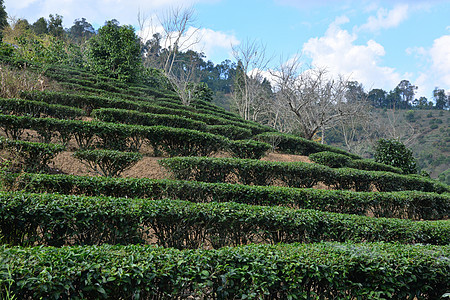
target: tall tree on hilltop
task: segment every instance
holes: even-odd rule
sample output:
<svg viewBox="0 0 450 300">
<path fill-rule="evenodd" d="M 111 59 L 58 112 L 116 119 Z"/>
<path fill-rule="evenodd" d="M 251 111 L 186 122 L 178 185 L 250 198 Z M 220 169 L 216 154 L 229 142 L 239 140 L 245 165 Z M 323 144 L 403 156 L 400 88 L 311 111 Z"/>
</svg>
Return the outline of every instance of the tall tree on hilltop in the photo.
<svg viewBox="0 0 450 300">
<path fill-rule="evenodd" d="M 37 21 L 33 23 L 31 27 L 34 32 L 38 35 L 48 34 L 48 24 L 44 17 L 42 17 L 37 20 Z"/>
<path fill-rule="evenodd" d="M 418 88 L 419 87 L 413 85 L 407 80 L 402 80 L 397 86 L 400 98 L 400 107 L 398 108 L 402 108 L 405 109 L 411 106 L 414 99 L 415 92 Z"/>
<path fill-rule="evenodd" d="M 435 101 L 435 105 L 436 109 L 444 109 L 444 108 L 446 105 L 447 101 L 447 97 L 444 89 L 439 89 L 436 87 L 433 91 L 433 97 Z"/>
<path fill-rule="evenodd" d="M 4 0 L 0 0 L 0 41 L 1 41 L 3 37 L 3 33 L 2 32 L 4 28 L 8 26 L 7 16 L 7 12 L 6 12 L 4 4 Z"/>
<path fill-rule="evenodd" d="M 49 15 L 48 26 L 48 33 L 56 37 L 61 37 L 63 36 L 65 32 L 63 27 L 62 24 L 62 16 L 57 14 L 53 15 L 51 14 Z"/>
<path fill-rule="evenodd" d="M 85 18 L 80 18 L 82 19 L 77 19 L 74 21 L 74 25 L 69 29 L 69 34 L 70 38 L 79 43 L 87 40 L 94 35 L 95 35 L 95 30 L 92 25 L 88 22 L 87 22 Z"/>
<path fill-rule="evenodd" d="M 381 89 L 373 89 L 369 92 L 368 96 L 368 100 L 371 105 L 377 108 L 382 108 L 387 106 L 386 99 L 387 92 Z"/>
</svg>

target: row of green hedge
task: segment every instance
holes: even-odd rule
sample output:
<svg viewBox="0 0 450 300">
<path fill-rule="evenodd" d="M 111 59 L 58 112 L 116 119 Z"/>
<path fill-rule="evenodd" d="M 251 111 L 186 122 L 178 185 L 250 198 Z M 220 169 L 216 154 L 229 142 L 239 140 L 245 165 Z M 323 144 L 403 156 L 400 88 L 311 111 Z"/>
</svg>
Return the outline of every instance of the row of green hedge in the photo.
<svg viewBox="0 0 450 300">
<path fill-rule="evenodd" d="M 83 117 L 85 114 L 84 110 L 77 108 L 63 105 L 55 104 L 49 104 L 45 102 L 29 100 L 17 99 L 10 99 L 0 98 L 0 113 L 4 114 L 25 115 L 34 117 L 47 116 L 59 118 L 64 119 L 74 119 Z"/>
<path fill-rule="evenodd" d="M 414 221 L 402 219 L 377 218 L 274 206 L 257 206 L 230 202 L 224 203 L 195 203 L 187 201 L 165 199 L 161 200 L 99 197 L 51 194 L 33 194 L 17 192 L 1 192 L 0 197 L 0 236 L 4 243 L 19 245 L 30 245 L 34 244 L 60 246 L 68 244 L 121 244 L 150 243 L 155 240 L 159 246 L 194 249 L 204 247 L 219 248 L 225 246 L 253 243 L 281 243 L 333 241 L 375 242 L 376 241 L 446 245 L 450 243 L 450 221 Z"/>
<path fill-rule="evenodd" d="M 138 111 L 144 113 L 175 115 L 206 123 L 212 125 L 232 125 L 240 128 L 243 130 L 251 130 L 251 136 L 268 130 L 257 124 L 251 124 L 230 120 L 212 115 L 199 113 L 191 111 L 186 108 L 178 109 L 161 106 L 154 102 L 130 100 L 126 100 L 115 97 L 105 97 L 89 95 L 63 93 L 59 92 L 46 92 L 34 91 L 32 92 L 22 92 L 20 96 L 26 99 L 41 101 L 53 104 L 60 104 L 85 109 L 86 114 L 90 114 L 92 110 L 102 108 L 108 108 L 123 109 L 133 111 Z M 236 139 L 243 139 L 243 137 L 236 137 Z"/>
<path fill-rule="evenodd" d="M 75 120 L 64 120 L 49 118 L 37 118 L 6 115 L 0 115 L 0 128 L 4 130 L 7 136 L 18 140 L 25 129 L 33 129 L 48 143 L 57 132 L 60 142 L 65 144 L 74 136 L 79 148 L 84 149 L 94 146 L 97 137 L 97 147 L 114 150 L 138 152 L 143 142 L 151 144 L 154 150 L 154 154 L 158 156 L 164 153 L 169 156 L 207 156 L 215 152 L 222 150 L 234 150 L 239 143 L 238 141 L 230 141 L 225 137 L 195 130 L 180 128 L 174 128 L 162 126 L 149 126 L 129 125 L 101 122 L 90 122 Z M 242 151 L 236 153 L 263 154 L 260 150 L 264 148 L 268 150 L 269 146 L 263 143 L 252 143 L 242 142 Z"/>
<path fill-rule="evenodd" d="M 450 187 L 438 181 L 423 177 L 410 175 L 403 175 L 394 173 L 377 171 L 369 171 L 346 168 L 335 169 L 325 166 L 316 164 L 299 162 L 273 162 L 248 159 L 226 158 L 188 157 L 176 157 L 159 160 L 160 165 L 171 171 L 176 179 L 183 180 L 191 180 L 209 182 L 236 182 L 244 184 L 265 185 L 270 185 L 281 181 L 284 185 L 291 187 L 310 188 L 320 182 L 336 189 L 354 189 L 358 191 L 371 191 L 374 185 L 379 192 L 413 190 L 441 193 L 450 191 Z"/>
<path fill-rule="evenodd" d="M 347 243 L 320 243 L 316 244 L 270 245 L 252 245 L 214 250 L 181 250 L 148 246 L 95 246 L 55 248 L 49 247 L 19 248 L 1 247 L 0 283 L 3 291 L 8 291 L 18 299 L 188 299 L 348 299 L 438 299 L 448 291 L 448 279 L 450 275 L 450 248 L 446 246 L 405 245 L 378 243 L 351 244 Z"/>
<path fill-rule="evenodd" d="M 65 147 L 61 145 L 55 144 L 40 143 L 17 140 L 11 140 L 0 136 L 0 150 L 5 150 L 9 152 L 8 158 L 12 164 L 11 168 L 19 168 L 22 170 L 29 172 L 35 172 L 46 171 L 48 168 L 48 162 L 65 149 Z"/>
<path fill-rule="evenodd" d="M 358 192 L 334 190 L 306 189 L 300 189 L 271 186 L 251 186 L 221 183 L 210 183 L 191 181 L 158 180 L 143 178 L 112 178 L 68 175 L 54 175 L 21 173 L 23 174 L 4 174 L 3 180 L 4 188 L 8 190 L 20 190 L 38 193 L 82 194 L 90 196 L 100 195 L 117 197 L 162 199 L 166 198 L 179 199 L 194 202 L 232 202 L 256 205 L 276 206 L 280 205 L 293 208 L 314 209 L 339 213 L 363 215 L 372 215 L 376 217 L 388 217 L 431 220 L 448 219 L 450 212 L 450 195 L 412 191 L 396 192 Z"/>
<path fill-rule="evenodd" d="M 162 125 L 170 127 L 192 129 L 202 131 L 206 131 L 208 125 L 202 121 L 198 121 L 175 115 L 164 114 L 144 113 L 136 111 L 132 111 L 123 109 L 102 108 L 93 110 L 91 114 L 93 117 L 100 121 L 107 122 L 117 122 L 125 124 L 134 125 L 153 126 L 158 125 Z"/>
<path fill-rule="evenodd" d="M 328 151 L 322 151 L 324 152 L 319 152 L 309 155 L 309 158 L 316 163 L 328 166 L 332 168 L 340 168 L 345 167 L 358 169 L 372 171 L 383 171 L 396 173 L 401 174 L 403 173 L 402 169 L 392 166 L 377 162 L 371 159 L 353 159 L 346 155 Z"/>
<path fill-rule="evenodd" d="M 290 134 L 286 134 L 275 132 L 266 132 L 256 136 L 255 139 L 271 144 L 275 150 L 284 153 L 309 156 L 309 155 L 314 153 L 326 151 L 333 152 L 346 155 L 354 159 L 361 159 L 358 155 L 353 154 L 339 148 L 319 143 L 309 140 Z"/>
<path fill-rule="evenodd" d="M 91 114 L 94 117 L 98 120 L 106 122 L 117 122 L 132 125 L 140 125 L 149 126 L 162 125 L 170 127 L 192 129 L 225 136 L 226 137 L 235 140 L 249 139 L 252 135 L 252 131 L 249 129 L 234 125 L 208 125 L 203 121 L 199 121 L 177 115 L 156 113 L 147 113 L 136 111 L 123 109 L 109 108 L 102 108 L 98 109 L 94 109 Z"/>
</svg>

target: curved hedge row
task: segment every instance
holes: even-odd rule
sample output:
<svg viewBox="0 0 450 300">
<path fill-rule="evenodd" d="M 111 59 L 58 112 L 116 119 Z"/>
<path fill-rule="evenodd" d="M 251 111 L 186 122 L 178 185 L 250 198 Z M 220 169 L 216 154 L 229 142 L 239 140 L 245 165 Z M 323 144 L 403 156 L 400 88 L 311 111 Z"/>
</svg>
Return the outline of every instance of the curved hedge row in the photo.
<svg viewBox="0 0 450 300">
<path fill-rule="evenodd" d="M 234 140 L 242 140 L 251 138 L 252 134 L 252 130 L 233 125 L 208 125 L 207 127 L 207 131 L 213 134 L 221 135 Z"/>
<path fill-rule="evenodd" d="M 242 157 L 255 157 L 263 155 L 269 146 L 264 143 L 252 141 L 231 141 L 222 136 L 190 129 L 159 126 L 128 125 L 95 121 L 91 122 L 75 120 L 64 120 L 49 118 L 42 118 L 22 117 L 0 114 L 0 128 L 4 130 L 7 136 L 18 140 L 25 129 L 34 129 L 43 140 L 50 142 L 57 132 L 60 141 L 65 145 L 73 136 L 81 150 L 95 146 L 105 149 L 138 152 L 143 142 L 149 143 L 154 148 L 154 155 L 159 156 L 164 153 L 170 156 L 207 156 L 221 150 L 229 150 L 233 153 L 238 153 Z M 97 145 L 93 144 L 97 139 Z"/>
<path fill-rule="evenodd" d="M 24 173 L 20 174 L 4 174 L 3 180 L 4 188 L 11 190 L 19 188 L 24 191 L 70 194 L 82 194 L 90 196 L 100 195 L 117 197 L 158 199 L 169 198 L 185 200 L 196 202 L 232 202 L 256 205 L 278 206 L 279 205 L 296 208 L 313 209 L 341 213 L 363 215 L 372 215 L 376 217 L 388 217 L 431 220 L 448 219 L 450 212 L 450 195 L 412 191 L 383 193 L 373 192 L 359 192 L 332 190 L 306 189 L 300 189 L 271 186 L 253 186 L 219 183 L 209 183 L 190 181 L 157 180 L 144 178 L 113 178 L 65 175 L 31 174 Z"/>
<path fill-rule="evenodd" d="M 152 102 L 136 100 L 124 100 L 121 94 L 113 97 L 105 97 L 89 95 L 76 94 L 56 92 L 47 92 L 33 91 L 31 92 L 22 92 L 20 96 L 26 99 L 41 101 L 53 104 L 60 104 L 84 109 L 88 115 L 95 109 L 106 108 L 112 108 L 129 110 L 133 110 L 145 113 L 164 114 L 175 115 L 206 123 L 212 125 L 223 125 L 227 126 L 232 125 L 247 130 L 251 130 L 251 134 L 258 134 L 268 129 L 258 124 L 246 123 L 242 120 L 236 121 L 209 114 L 192 111 L 183 106 L 181 110 L 179 105 L 176 106 L 179 108 L 172 108 L 161 105 L 167 102 L 162 102 L 152 101 Z"/>
<path fill-rule="evenodd" d="M 74 120 L 62 120 L 50 118 L 40 118 L 22 117 L 7 115 L 0 115 L 0 128 L 4 130 L 8 136 L 18 139 L 22 133 L 24 129 L 31 129 L 36 130 L 39 135 L 46 139 L 50 139 L 56 133 L 58 133 L 60 141 L 65 144 L 74 136 L 79 148 L 85 149 L 93 146 L 95 136 L 97 139 L 97 146 L 102 148 L 123 151 L 130 151 L 137 152 L 144 141 L 150 143 L 154 148 L 155 154 L 160 155 L 162 150 L 170 156 L 209 155 L 213 152 L 226 149 L 229 140 L 224 137 L 194 130 L 179 128 L 173 128 L 161 126 L 147 126 L 129 125 L 101 122 L 90 122 Z"/>
<path fill-rule="evenodd" d="M 335 241 L 373 242 L 377 241 L 394 242 L 409 244 L 421 243 L 425 244 L 446 245 L 450 243 L 450 221 L 414 221 L 402 219 L 373 218 L 369 217 L 272 206 L 256 206 L 230 202 L 224 203 L 196 203 L 178 200 L 160 200 L 81 196 L 50 194 L 33 194 L 17 192 L 1 192 L 0 197 L 0 235 L 4 243 L 19 245 L 34 244 L 60 246 L 68 244 L 124 244 L 147 243 L 155 239 L 158 245 L 177 248 L 191 248 L 234 246 L 251 243 L 281 243 Z"/>
<path fill-rule="evenodd" d="M 36 117 L 40 117 L 41 115 L 64 119 L 71 119 L 80 118 L 85 116 L 85 112 L 81 109 L 73 107 L 63 105 L 55 104 L 49 104 L 45 102 L 29 100 L 17 99 L 10 99 L 0 98 L 0 113 L 5 114 L 26 115 Z"/>
<path fill-rule="evenodd" d="M 371 191 L 373 185 L 381 192 L 408 190 L 442 193 L 450 191 L 450 187 L 438 181 L 423 177 L 376 171 L 368 171 L 346 168 L 334 169 L 322 165 L 299 162 L 288 163 L 284 162 L 273 162 L 247 159 L 225 158 L 187 157 L 175 157 L 158 161 L 160 165 L 171 171 L 176 179 L 183 180 L 191 180 L 209 182 L 233 182 L 245 184 L 264 185 L 270 185 L 277 181 L 289 187 L 303 187 L 310 188 L 320 182 L 338 189 L 354 189 L 358 191 Z"/>
<path fill-rule="evenodd" d="M 91 115 L 99 121 L 108 122 L 121 123 L 131 125 L 139 125 L 148 126 L 163 125 L 169 127 L 192 129 L 202 131 L 207 131 L 207 124 L 201 121 L 197 121 L 176 115 L 160 114 L 144 113 L 136 111 L 132 111 L 123 109 L 105 108 L 93 110 Z"/>
<path fill-rule="evenodd" d="M 370 159 L 353 159 L 346 155 L 328 151 L 322 151 L 324 152 L 319 152 L 309 155 L 309 158 L 316 163 L 328 166 L 332 168 L 340 168 L 345 167 L 358 169 L 372 171 L 383 171 L 396 173 L 401 174 L 403 173 L 402 169 L 381 163 L 376 162 Z"/>
<path fill-rule="evenodd" d="M 285 134 L 277 132 L 266 132 L 258 135 L 254 138 L 256 139 L 273 145 L 274 149 L 280 152 L 284 153 L 302 155 L 308 156 L 311 154 L 319 152 L 328 151 L 346 155 L 354 159 L 361 159 L 358 155 L 353 154 L 339 148 L 319 143 L 309 140 L 290 134 Z"/>
<path fill-rule="evenodd" d="M 164 299 L 198 298 L 219 299 L 402 299 L 414 297 L 421 299 L 438 299 L 447 292 L 450 269 L 449 259 L 450 251 L 449 246 L 414 246 L 378 243 L 351 244 L 347 243 L 321 243 L 302 245 L 253 245 L 215 250 L 182 251 L 173 249 L 148 246 L 95 246 L 55 248 L 47 247 L 22 248 L 18 247 L 9 248 L 1 247 L 0 252 L 2 259 L 0 284 L 18 299 L 63 298 L 98 299 Z"/>
</svg>

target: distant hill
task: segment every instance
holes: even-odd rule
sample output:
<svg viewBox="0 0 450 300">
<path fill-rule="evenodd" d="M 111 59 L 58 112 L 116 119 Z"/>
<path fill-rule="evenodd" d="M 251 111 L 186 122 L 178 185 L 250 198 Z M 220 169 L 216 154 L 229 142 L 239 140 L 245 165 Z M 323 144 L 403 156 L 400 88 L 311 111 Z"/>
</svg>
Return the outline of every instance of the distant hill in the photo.
<svg viewBox="0 0 450 300">
<path fill-rule="evenodd" d="M 450 178 L 449 174 L 450 164 L 450 112 L 445 110 L 396 110 L 395 113 L 391 110 L 375 109 L 374 112 L 377 120 L 380 124 L 384 124 L 386 131 L 392 131 L 395 129 L 397 135 L 404 144 L 412 150 L 417 162 L 419 169 L 428 172 L 432 178 L 437 178 L 449 184 Z M 326 140 L 330 145 L 346 148 L 345 147 L 342 137 L 337 134 L 329 134 L 331 137 Z M 367 140 L 365 156 L 371 157 L 370 142 Z M 380 137 L 389 136 L 392 132 L 378 132 Z"/>
</svg>

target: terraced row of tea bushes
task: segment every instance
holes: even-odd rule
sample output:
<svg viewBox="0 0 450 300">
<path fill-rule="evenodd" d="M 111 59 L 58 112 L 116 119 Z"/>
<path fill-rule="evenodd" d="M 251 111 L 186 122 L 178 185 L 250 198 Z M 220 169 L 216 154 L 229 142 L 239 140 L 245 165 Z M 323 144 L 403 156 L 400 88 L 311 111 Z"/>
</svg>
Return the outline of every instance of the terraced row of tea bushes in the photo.
<svg viewBox="0 0 450 300">
<path fill-rule="evenodd" d="M 449 261 L 450 251 L 448 246 L 405 245 L 380 243 L 351 244 L 347 243 L 321 243 L 317 244 L 267 245 L 252 245 L 214 250 L 181 250 L 149 246 L 115 246 L 111 245 L 55 248 L 47 247 L 24 248 L 18 247 L 0 247 L 2 261 L 0 283 L 19 299 L 61 298 L 94 299 L 180 299 L 184 298 L 229 299 L 403 299 L 411 298 L 426 299 L 438 299 L 447 292 L 450 269 Z"/>
<path fill-rule="evenodd" d="M 293 135 L 289 134 L 285 134 L 277 132 L 266 132 L 260 134 L 255 137 L 255 139 L 271 144 L 274 148 L 276 150 L 282 153 L 302 155 L 308 156 L 311 154 L 319 152 L 327 151 L 341 154 L 346 155 L 353 159 L 361 159 L 358 155 L 353 154 L 339 148 L 319 143 L 309 140 Z"/>
<path fill-rule="evenodd" d="M 14 164 L 10 167 L 23 169 L 28 172 L 37 172 L 44 171 L 48 168 L 48 164 L 56 155 L 65 150 L 64 146 L 56 144 L 51 144 L 30 142 L 18 140 L 11 140 L 0 136 L 0 150 L 7 150 L 9 153 L 9 158 Z"/>
<path fill-rule="evenodd" d="M 84 109 L 89 116 L 93 109 L 105 108 L 130 110 L 129 114 L 133 114 L 132 110 L 144 113 L 175 115 L 206 123 L 210 125 L 223 125 L 228 126 L 232 125 L 241 128 L 241 130 L 251 130 L 251 134 L 258 134 L 267 130 L 259 125 L 234 121 L 207 114 L 202 114 L 189 110 L 184 107 L 180 109 L 170 108 L 155 104 L 155 102 L 139 101 L 125 100 L 116 97 L 112 98 L 88 95 L 63 93 L 59 92 L 44 92 L 35 91 L 31 92 L 22 92 L 20 96 L 26 99 L 41 101 L 53 104 L 60 104 Z M 236 135 L 236 139 L 242 139 L 242 138 Z M 230 129 L 223 129 L 225 131 Z"/>
<path fill-rule="evenodd" d="M 60 141 L 64 144 L 74 137 L 79 148 L 84 149 L 94 146 L 94 136 L 98 139 L 97 146 L 106 149 L 137 152 L 144 141 L 150 143 L 154 148 L 155 154 L 160 155 L 162 151 L 166 153 L 170 156 L 189 155 L 197 155 L 206 156 L 212 153 L 226 148 L 228 143 L 227 139 L 220 136 L 202 132 L 180 128 L 173 128 L 161 126 L 139 126 L 100 122 L 89 122 L 73 120 L 63 120 L 48 118 L 40 118 L 22 117 L 6 115 L 0 115 L 0 128 L 4 130 L 7 136 L 18 140 L 24 129 L 33 129 L 47 141 L 58 132 Z"/>
<path fill-rule="evenodd" d="M 73 119 L 80 118 L 86 115 L 84 110 L 77 108 L 63 105 L 55 104 L 49 104 L 44 102 L 38 101 L 34 101 L 19 99 L 10 99 L 0 98 L 0 112 L 3 114 L 26 115 L 34 117 L 46 116 L 64 119 Z"/>
<path fill-rule="evenodd" d="M 170 127 L 192 129 L 202 131 L 206 131 L 207 127 L 207 124 L 201 121 L 197 121 L 179 116 L 175 115 L 161 114 L 144 113 L 135 111 L 131 111 L 123 109 L 102 108 L 93 110 L 91 115 L 99 121 L 108 122 L 117 122 L 125 124 L 134 125 L 153 126 L 158 125 L 162 125 Z"/>
<path fill-rule="evenodd" d="M 264 185 L 270 185 L 279 180 L 289 187 L 309 188 L 321 182 L 336 189 L 354 189 L 358 191 L 370 191 L 373 185 L 381 192 L 412 190 L 441 193 L 450 191 L 449 186 L 438 181 L 423 177 L 376 171 L 368 171 L 346 168 L 335 169 L 320 165 L 300 162 L 287 163 L 283 162 L 273 162 L 247 159 L 225 158 L 187 157 L 176 157 L 162 160 L 158 162 L 168 170 L 172 172 L 175 178 L 181 180 L 191 180 L 209 182 L 237 182 L 245 184 Z"/>
<path fill-rule="evenodd" d="M 311 154 L 309 157 L 313 162 L 331 167 L 332 168 L 340 168 L 345 167 L 373 171 L 383 171 L 396 173 L 401 174 L 403 173 L 402 169 L 381 163 L 376 162 L 370 159 L 353 159 L 346 155 L 328 151 L 324 151 Z"/>
<path fill-rule="evenodd" d="M 68 74 L 63 71 L 63 72 L 56 71 L 54 68 L 49 68 L 45 70 L 43 75 L 56 81 L 61 82 L 78 85 L 95 89 L 113 92 L 125 93 L 128 92 L 128 88 L 125 84 L 118 81 L 114 82 L 107 80 L 103 77 L 92 77 L 88 78 L 80 76 L 75 76 L 72 74 Z"/>
<path fill-rule="evenodd" d="M 83 70 L 64 67 L 57 67 L 53 66 L 45 70 L 45 75 L 58 81 L 64 83 L 72 83 L 76 85 L 88 87 L 101 91 L 106 91 L 108 92 L 126 94 L 127 96 L 140 97 L 147 97 L 166 98 L 179 99 L 175 92 L 163 89 L 156 89 L 149 86 L 134 84 L 128 84 L 113 78 L 105 77 L 100 75 L 89 73 Z"/>
<path fill-rule="evenodd" d="M 414 221 L 403 219 L 391 219 L 332 213 L 313 210 L 295 209 L 276 206 L 256 206 L 230 202 L 224 203 L 195 203 L 187 201 L 165 199 L 161 200 L 97 197 L 51 194 L 33 194 L 17 192 L 1 192 L 0 197 L 0 231 L 3 242 L 13 245 L 28 245 L 32 244 L 60 246 L 70 244 L 124 244 L 147 243 L 155 239 L 158 245 L 181 249 L 186 248 L 193 249 L 211 246 L 215 248 L 253 243 L 281 243 L 335 241 L 371 242 L 380 241 L 410 244 L 420 243 L 439 245 L 446 245 L 450 243 L 450 221 Z"/>
<path fill-rule="evenodd" d="M 113 178 L 84 176 L 36 174 L 24 173 L 20 174 L 3 174 L 3 187 L 8 190 L 20 190 L 37 193 L 49 193 L 78 194 L 92 196 L 102 195 L 116 197 L 161 199 L 166 198 L 185 200 L 193 202 L 234 202 L 254 205 L 279 206 L 308 209 L 315 209 L 332 212 L 361 215 L 372 215 L 376 217 L 388 217 L 431 220 L 448 219 L 450 212 L 450 195 L 412 191 L 378 193 L 380 192 L 358 192 L 334 190 L 304 189 L 289 188 L 273 186 L 251 186 L 221 183 L 210 183 L 191 181 L 158 180 L 143 178 Z"/>
</svg>

